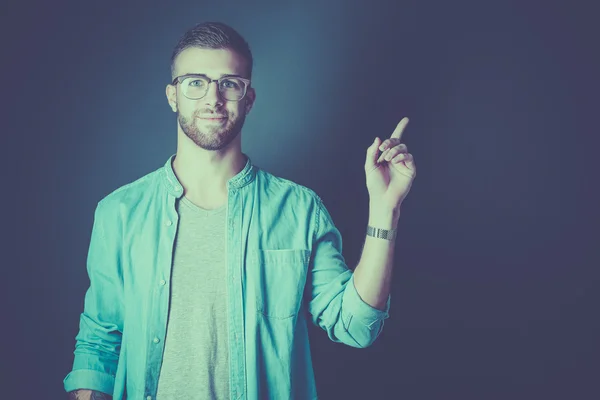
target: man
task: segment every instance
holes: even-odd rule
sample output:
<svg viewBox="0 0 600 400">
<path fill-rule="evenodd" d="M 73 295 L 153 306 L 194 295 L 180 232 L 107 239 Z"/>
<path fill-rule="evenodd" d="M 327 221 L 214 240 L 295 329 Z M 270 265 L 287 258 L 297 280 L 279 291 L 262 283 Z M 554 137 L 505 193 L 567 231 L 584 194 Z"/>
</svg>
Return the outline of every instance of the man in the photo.
<svg viewBox="0 0 600 400">
<path fill-rule="evenodd" d="M 241 150 L 241 129 L 257 95 L 251 84 L 252 56 L 245 40 L 233 29 L 222 23 L 202 23 L 189 30 L 178 44 L 171 58 L 172 83 L 166 86 L 166 95 L 171 108 L 177 115 L 177 152 L 159 169 L 115 191 L 97 203 L 87 262 L 90 283 L 76 341 L 74 366 L 63 382 L 70 399 L 307 399 L 317 398 L 308 340 L 307 319 L 324 329 L 331 340 L 359 348 L 371 345 L 383 328 L 383 320 L 388 317 L 394 240 L 401 202 L 406 197 L 416 173 L 413 159 L 399 139 L 409 119 L 403 119 L 390 139 L 381 142 L 378 137 L 368 149 L 365 170 L 370 198 L 369 225 L 361 260 L 353 273 L 344 262 L 341 237 L 319 196 L 309 189 L 261 170 Z"/>
</svg>

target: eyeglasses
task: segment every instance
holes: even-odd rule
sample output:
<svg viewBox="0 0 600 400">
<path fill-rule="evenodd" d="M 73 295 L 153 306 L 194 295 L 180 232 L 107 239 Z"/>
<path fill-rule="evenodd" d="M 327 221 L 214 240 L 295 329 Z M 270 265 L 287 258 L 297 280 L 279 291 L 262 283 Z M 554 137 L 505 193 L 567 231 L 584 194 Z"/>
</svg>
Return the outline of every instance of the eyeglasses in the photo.
<svg viewBox="0 0 600 400">
<path fill-rule="evenodd" d="M 181 86 L 183 95 L 190 99 L 194 100 L 203 98 L 207 94 L 209 86 L 213 82 L 217 82 L 217 86 L 220 94 L 225 100 L 234 101 L 239 101 L 245 96 L 247 89 L 251 81 L 247 79 L 235 76 L 227 76 L 217 79 L 213 79 L 201 74 L 187 74 L 175 78 L 171 84 L 175 86 L 178 82 Z"/>
</svg>

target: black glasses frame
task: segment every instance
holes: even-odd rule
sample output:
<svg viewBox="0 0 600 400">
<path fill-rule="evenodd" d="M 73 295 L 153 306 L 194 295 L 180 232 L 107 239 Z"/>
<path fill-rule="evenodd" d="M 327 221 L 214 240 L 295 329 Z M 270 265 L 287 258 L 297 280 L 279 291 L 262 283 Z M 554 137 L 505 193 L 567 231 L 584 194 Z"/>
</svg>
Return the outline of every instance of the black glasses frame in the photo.
<svg viewBox="0 0 600 400">
<path fill-rule="evenodd" d="M 251 80 L 235 75 L 226 75 L 222 77 L 217 79 L 213 79 L 203 74 L 186 74 L 177 77 L 173 80 L 171 84 L 175 86 L 179 83 L 181 84 L 186 78 L 195 77 L 204 78 L 209 81 L 205 91 L 204 95 L 200 97 L 194 98 L 188 96 L 184 94 L 187 98 L 194 100 L 201 99 L 207 95 L 209 86 L 212 82 L 216 82 L 220 94 L 221 92 L 221 82 L 226 79 L 235 78 L 240 80 L 244 82 L 245 84 L 244 92 L 241 98 L 237 100 L 232 100 L 226 99 L 229 101 L 239 101 L 243 99 L 247 93 L 247 90 L 250 85 Z"/>
</svg>

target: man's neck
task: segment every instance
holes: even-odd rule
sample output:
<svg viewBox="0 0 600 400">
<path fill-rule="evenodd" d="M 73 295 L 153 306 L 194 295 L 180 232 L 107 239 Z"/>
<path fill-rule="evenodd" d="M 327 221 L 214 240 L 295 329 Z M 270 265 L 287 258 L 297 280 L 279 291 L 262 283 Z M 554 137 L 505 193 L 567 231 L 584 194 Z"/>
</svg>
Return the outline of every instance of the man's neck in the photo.
<svg viewBox="0 0 600 400">
<path fill-rule="evenodd" d="M 227 196 L 227 182 L 244 168 L 247 161 L 246 157 L 238 148 L 230 148 L 227 152 L 209 151 L 199 148 L 187 149 L 179 148 L 173 163 L 173 169 L 178 179 L 184 188 L 184 195 L 199 205 L 205 204 L 209 206 L 222 202 Z"/>
</svg>

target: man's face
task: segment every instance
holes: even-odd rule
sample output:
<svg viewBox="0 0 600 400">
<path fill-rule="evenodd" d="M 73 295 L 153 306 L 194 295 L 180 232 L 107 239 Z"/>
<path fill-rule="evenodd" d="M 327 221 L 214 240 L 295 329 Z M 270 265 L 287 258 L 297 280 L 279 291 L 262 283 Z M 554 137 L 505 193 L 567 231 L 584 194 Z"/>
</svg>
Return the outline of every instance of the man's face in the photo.
<svg viewBox="0 0 600 400">
<path fill-rule="evenodd" d="M 221 150 L 230 144 L 239 134 L 245 121 L 246 114 L 250 111 L 255 98 L 254 88 L 248 88 L 246 94 L 242 100 L 238 101 L 225 100 L 218 90 L 217 83 L 213 82 L 209 86 L 207 94 L 201 99 L 192 100 L 183 95 L 180 83 L 175 88 L 169 84 L 167 88 L 167 96 L 172 107 L 176 108 L 178 123 L 184 134 L 188 137 L 198 146 L 207 150 Z M 188 48 L 179 54 L 175 62 L 175 68 L 176 76 L 195 73 L 205 75 L 212 79 L 217 79 L 226 74 L 232 74 L 247 78 L 246 65 L 245 59 L 233 51 L 225 49 L 212 49 Z"/>
</svg>

